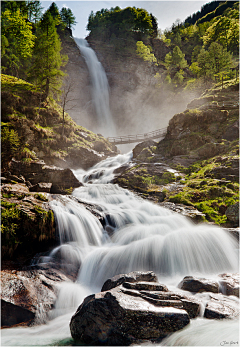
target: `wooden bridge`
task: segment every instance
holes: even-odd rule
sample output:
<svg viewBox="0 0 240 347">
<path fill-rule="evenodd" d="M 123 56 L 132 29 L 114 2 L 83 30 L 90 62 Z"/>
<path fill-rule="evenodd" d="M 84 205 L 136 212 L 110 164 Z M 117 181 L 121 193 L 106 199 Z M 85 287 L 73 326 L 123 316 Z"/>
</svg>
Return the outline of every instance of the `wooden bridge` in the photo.
<svg viewBox="0 0 240 347">
<path fill-rule="evenodd" d="M 108 137 L 108 141 L 116 145 L 132 143 L 147 141 L 147 140 L 160 138 L 165 136 L 167 132 L 167 126 L 166 128 L 160 129 L 150 132 L 142 134 L 132 135 L 121 136 L 115 137 Z"/>
</svg>

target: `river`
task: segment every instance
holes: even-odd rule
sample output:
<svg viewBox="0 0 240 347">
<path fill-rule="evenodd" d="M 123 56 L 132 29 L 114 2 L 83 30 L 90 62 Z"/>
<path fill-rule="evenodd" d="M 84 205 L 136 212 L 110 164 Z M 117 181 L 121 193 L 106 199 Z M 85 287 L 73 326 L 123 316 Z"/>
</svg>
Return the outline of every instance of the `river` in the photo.
<svg viewBox="0 0 240 347">
<path fill-rule="evenodd" d="M 194 275 L 214 279 L 219 274 L 225 272 L 236 272 L 238 268 L 237 243 L 229 234 L 220 228 L 205 224 L 195 225 L 184 217 L 136 196 L 131 192 L 109 182 L 114 178 L 113 170 L 131 160 L 132 152 L 107 159 L 86 172 L 81 169 L 74 171 L 75 176 L 83 182 L 84 186 L 74 190 L 73 195 L 81 200 L 95 204 L 106 217 L 107 230 L 112 234 L 111 238 L 97 219 L 88 211 L 73 200 L 66 196 L 60 201 L 51 202 L 57 224 L 61 244 L 46 257 L 38 260 L 43 263 L 47 262 L 51 263 L 56 255 L 61 256 L 62 263 L 68 266 L 74 265 L 80 267 L 76 282 L 66 282 L 59 285 L 59 293 L 55 307 L 50 313 L 48 324 L 27 328 L 2 329 L 2 346 L 32 346 L 73 345 L 69 328 L 69 324 L 71 317 L 86 296 L 100 290 L 105 280 L 117 274 L 138 270 L 151 270 L 156 273 L 160 282 L 166 284 L 170 290 L 178 290 L 177 285 L 185 275 Z M 223 321 L 207 320 L 200 316 L 191 322 L 189 326 L 164 340 L 161 345 L 172 346 L 218 346 L 225 341 L 238 341 L 238 321 Z M 232 301 L 237 305 L 239 300 L 232 296 Z M 207 293 L 198 294 L 203 298 Z"/>
</svg>

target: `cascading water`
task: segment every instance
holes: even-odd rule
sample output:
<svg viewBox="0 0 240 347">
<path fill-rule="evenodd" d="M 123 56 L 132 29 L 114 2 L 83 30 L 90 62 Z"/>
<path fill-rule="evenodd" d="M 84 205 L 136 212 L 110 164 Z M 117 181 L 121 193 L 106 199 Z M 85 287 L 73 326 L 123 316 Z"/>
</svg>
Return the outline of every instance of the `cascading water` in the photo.
<svg viewBox="0 0 240 347">
<path fill-rule="evenodd" d="M 93 49 L 89 46 L 87 41 L 84 39 L 74 38 L 74 39 L 82 54 L 86 62 L 89 72 L 92 84 L 92 96 L 95 109 L 97 116 L 98 130 L 105 136 L 114 136 L 116 132 L 109 105 L 109 87 L 107 78 L 106 74 Z"/>
<path fill-rule="evenodd" d="M 19 328 L 2 331 L 2 345 L 24 345 L 27 339 L 28 345 L 48 345 L 50 339 L 52 343 L 66 345 L 70 343 L 69 321 L 71 316 L 86 295 L 99 291 L 105 280 L 117 274 L 138 270 L 153 270 L 158 276 L 159 280 L 170 288 L 174 290 L 184 275 L 202 275 L 208 278 L 215 278 L 220 273 L 237 271 L 238 267 L 237 244 L 236 240 L 220 228 L 206 225 L 195 225 L 184 217 L 137 197 L 129 191 L 109 182 L 114 177 L 114 170 L 123 164 L 127 165 L 133 154 L 129 153 L 105 160 L 86 172 L 78 169 L 74 173 L 85 185 L 73 191 L 74 198 L 65 197 L 60 201 L 53 201 L 52 205 L 57 223 L 61 243 L 59 247 L 52 251 L 49 256 L 39 261 L 51 262 L 58 252 L 64 264 L 72 264 L 79 269 L 77 281 L 59 285 L 59 293 L 55 308 L 51 313 L 49 323 L 45 326 L 23 329 Z M 193 345 L 197 346 L 206 345 L 198 331 L 206 331 L 208 335 L 208 345 L 214 345 L 216 338 L 216 329 L 226 329 L 223 338 L 232 332 L 235 323 L 223 322 L 206 322 L 206 319 L 198 318 L 185 330 L 175 333 L 167 339 L 163 341 L 161 345 Z M 105 217 L 105 227 L 83 207 L 78 204 L 77 199 L 93 204 Z M 198 340 L 194 339 L 194 334 L 198 334 Z M 179 343 L 184 339 L 184 344 Z M 51 340 L 49 335 L 51 329 Z M 40 337 L 38 342 L 36 336 Z"/>
</svg>

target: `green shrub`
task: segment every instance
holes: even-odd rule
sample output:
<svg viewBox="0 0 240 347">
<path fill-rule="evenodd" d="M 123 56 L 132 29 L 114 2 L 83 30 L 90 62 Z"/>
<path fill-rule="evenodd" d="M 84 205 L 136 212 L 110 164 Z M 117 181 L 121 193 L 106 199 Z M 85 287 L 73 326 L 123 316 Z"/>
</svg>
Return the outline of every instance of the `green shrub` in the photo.
<svg viewBox="0 0 240 347">
<path fill-rule="evenodd" d="M 19 140 L 18 134 L 15 130 L 11 129 L 8 128 L 10 127 L 3 127 L 1 137 L 1 153 L 3 170 L 4 168 L 5 170 L 8 164 L 14 156 L 18 154 L 21 149 L 20 138 Z"/>
</svg>

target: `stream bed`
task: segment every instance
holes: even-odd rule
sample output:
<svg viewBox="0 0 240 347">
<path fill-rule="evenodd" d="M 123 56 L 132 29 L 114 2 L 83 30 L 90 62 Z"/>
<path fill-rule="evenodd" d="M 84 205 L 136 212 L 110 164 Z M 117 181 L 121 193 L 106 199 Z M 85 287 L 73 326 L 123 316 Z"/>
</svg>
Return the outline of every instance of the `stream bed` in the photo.
<svg viewBox="0 0 240 347">
<path fill-rule="evenodd" d="M 2 329 L 2 346 L 60 346 L 75 345 L 70 333 L 69 324 L 71 317 L 86 296 L 100 291 L 103 284 L 107 279 L 121 273 L 128 273 L 132 271 L 146 271 L 151 270 L 157 274 L 159 282 L 167 285 L 170 290 L 182 292 L 177 286 L 184 276 L 197 276 L 216 280 L 218 274 L 227 272 L 233 273 L 238 271 L 238 246 L 237 241 L 221 228 L 205 224 L 194 224 L 186 218 L 136 196 L 131 192 L 114 184 L 110 183 L 114 176 L 113 170 L 130 161 L 132 156 L 132 152 L 107 159 L 86 172 L 81 169 L 73 171 L 76 177 L 85 185 L 74 190 L 72 195 L 83 201 L 94 204 L 98 210 L 105 216 L 105 227 L 88 211 L 72 199 L 66 196 L 60 201 L 51 201 L 55 217 L 60 241 L 60 245 L 47 256 L 38 260 L 42 264 L 46 263 L 51 264 L 56 257 L 61 260 L 65 268 L 73 266 L 80 268 L 75 282 L 70 281 L 59 284 L 59 294 L 54 308 L 49 314 L 49 321 L 45 324 L 38 326 L 6 329 Z M 202 314 L 197 318 L 192 320 L 188 326 L 163 340 L 160 345 L 171 346 L 216 346 L 237 345 L 239 331 L 238 320 L 211 320 L 204 318 Z M 237 297 L 227 297 L 237 306 L 239 302 Z M 203 299 L 207 293 L 195 294 Z"/>
</svg>

